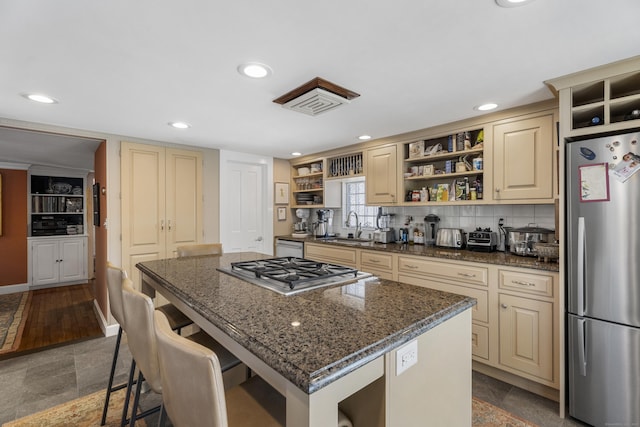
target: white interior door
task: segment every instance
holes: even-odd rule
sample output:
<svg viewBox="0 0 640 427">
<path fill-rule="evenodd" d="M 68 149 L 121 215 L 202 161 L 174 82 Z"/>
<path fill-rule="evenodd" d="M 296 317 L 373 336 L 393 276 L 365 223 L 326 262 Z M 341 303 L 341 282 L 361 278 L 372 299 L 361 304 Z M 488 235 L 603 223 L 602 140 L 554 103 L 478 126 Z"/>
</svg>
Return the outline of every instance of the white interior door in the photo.
<svg viewBox="0 0 640 427">
<path fill-rule="evenodd" d="M 239 252 L 248 251 L 272 254 L 273 250 L 272 203 L 272 159 L 256 158 L 241 153 L 221 152 L 220 185 L 221 183 L 220 225 L 223 248 L 225 252 Z"/>
</svg>

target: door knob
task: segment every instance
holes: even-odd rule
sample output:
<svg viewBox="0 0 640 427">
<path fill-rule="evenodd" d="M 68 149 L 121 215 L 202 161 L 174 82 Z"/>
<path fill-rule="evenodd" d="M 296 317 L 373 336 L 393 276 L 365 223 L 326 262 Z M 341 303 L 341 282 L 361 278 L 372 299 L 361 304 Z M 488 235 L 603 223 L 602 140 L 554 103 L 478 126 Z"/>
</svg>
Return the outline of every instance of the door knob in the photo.
<svg viewBox="0 0 640 427">
<path fill-rule="evenodd" d="M 502 305 L 501 303 L 501 306 L 503 309 L 507 309 L 509 307 L 507 305 L 503 303 Z"/>
<path fill-rule="evenodd" d="M 259 242 L 263 240 L 262 236 L 260 236 L 254 240 Z"/>
</svg>

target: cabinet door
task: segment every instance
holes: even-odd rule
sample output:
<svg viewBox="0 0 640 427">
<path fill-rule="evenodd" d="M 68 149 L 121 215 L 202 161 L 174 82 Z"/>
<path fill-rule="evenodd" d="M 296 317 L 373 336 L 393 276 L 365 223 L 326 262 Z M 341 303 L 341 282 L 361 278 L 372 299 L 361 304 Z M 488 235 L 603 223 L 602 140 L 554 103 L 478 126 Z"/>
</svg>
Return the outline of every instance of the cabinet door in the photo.
<svg viewBox="0 0 640 427">
<path fill-rule="evenodd" d="M 202 157 L 201 153 L 187 150 L 167 149 L 166 154 L 166 257 L 176 257 L 177 246 L 198 243 L 202 238 Z"/>
<path fill-rule="evenodd" d="M 500 311 L 499 318 L 500 364 L 530 375 L 552 382 L 553 378 L 553 303 L 541 301 L 504 294 L 499 294 Z"/>
<path fill-rule="evenodd" d="M 59 283 L 59 266 L 60 262 L 59 251 L 59 240 L 45 240 L 43 241 L 32 242 L 32 285 L 41 285 Z"/>
<path fill-rule="evenodd" d="M 165 148 L 150 145 L 122 142 L 121 149 L 122 249 L 122 266 L 132 278 L 135 284 L 140 284 L 140 279 L 134 264 L 165 257 L 165 231 L 167 226 L 165 216 Z"/>
<path fill-rule="evenodd" d="M 366 202 L 373 205 L 382 204 L 396 203 L 397 181 L 397 155 L 396 146 L 387 146 L 368 150 L 366 160 L 366 181 L 365 185 L 366 189 Z"/>
<path fill-rule="evenodd" d="M 64 282 L 87 279 L 86 259 L 85 254 L 86 254 L 84 237 L 77 239 L 61 239 L 59 248 L 60 252 L 60 259 L 59 268 L 60 282 Z"/>
<path fill-rule="evenodd" d="M 494 146 L 493 150 L 494 174 L 494 184 L 493 199 L 500 200 L 553 199 L 553 175 L 555 170 L 553 166 L 553 116 L 550 114 L 543 116 L 494 126 Z"/>
</svg>

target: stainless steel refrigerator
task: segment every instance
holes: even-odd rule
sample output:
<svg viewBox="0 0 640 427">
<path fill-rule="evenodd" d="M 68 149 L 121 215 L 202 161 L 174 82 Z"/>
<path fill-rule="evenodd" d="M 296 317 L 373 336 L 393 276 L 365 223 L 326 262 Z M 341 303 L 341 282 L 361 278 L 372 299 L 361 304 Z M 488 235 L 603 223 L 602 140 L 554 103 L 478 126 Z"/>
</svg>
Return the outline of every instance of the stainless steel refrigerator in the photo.
<svg viewBox="0 0 640 427">
<path fill-rule="evenodd" d="M 568 278 L 567 307 L 569 398 L 569 414 L 593 426 L 640 426 L 640 173 L 636 155 L 640 156 L 640 132 L 567 142 L 566 196 L 567 200 L 567 239 Z"/>
</svg>

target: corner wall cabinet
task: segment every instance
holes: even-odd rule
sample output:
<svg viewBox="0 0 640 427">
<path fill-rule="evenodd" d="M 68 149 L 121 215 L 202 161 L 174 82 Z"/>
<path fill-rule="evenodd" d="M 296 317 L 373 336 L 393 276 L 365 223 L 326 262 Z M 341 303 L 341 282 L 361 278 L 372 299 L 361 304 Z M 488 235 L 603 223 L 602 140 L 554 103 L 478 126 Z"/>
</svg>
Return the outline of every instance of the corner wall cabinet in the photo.
<svg viewBox="0 0 640 427">
<path fill-rule="evenodd" d="M 31 263 L 31 286 L 35 288 L 61 283 L 67 284 L 74 283 L 81 283 L 87 280 L 88 276 L 87 259 L 87 236 L 77 236 L 75 237 L 62 237 L 54 238 L 50 237 L 36 238 L 30 240 Z"/>
<path fill-rule="evenodd" d="M 144 144 L 121 142 L 122 253 L 122 265 L 131 276 L 137 287 L 140 283 L 139 272 L 135 267 L 135 263 L 158 259 L 175 257 L 177 246 L 201 242 L 203 232 L 202 153 L 197 151 L 169 148 Z"/>
</svg>

